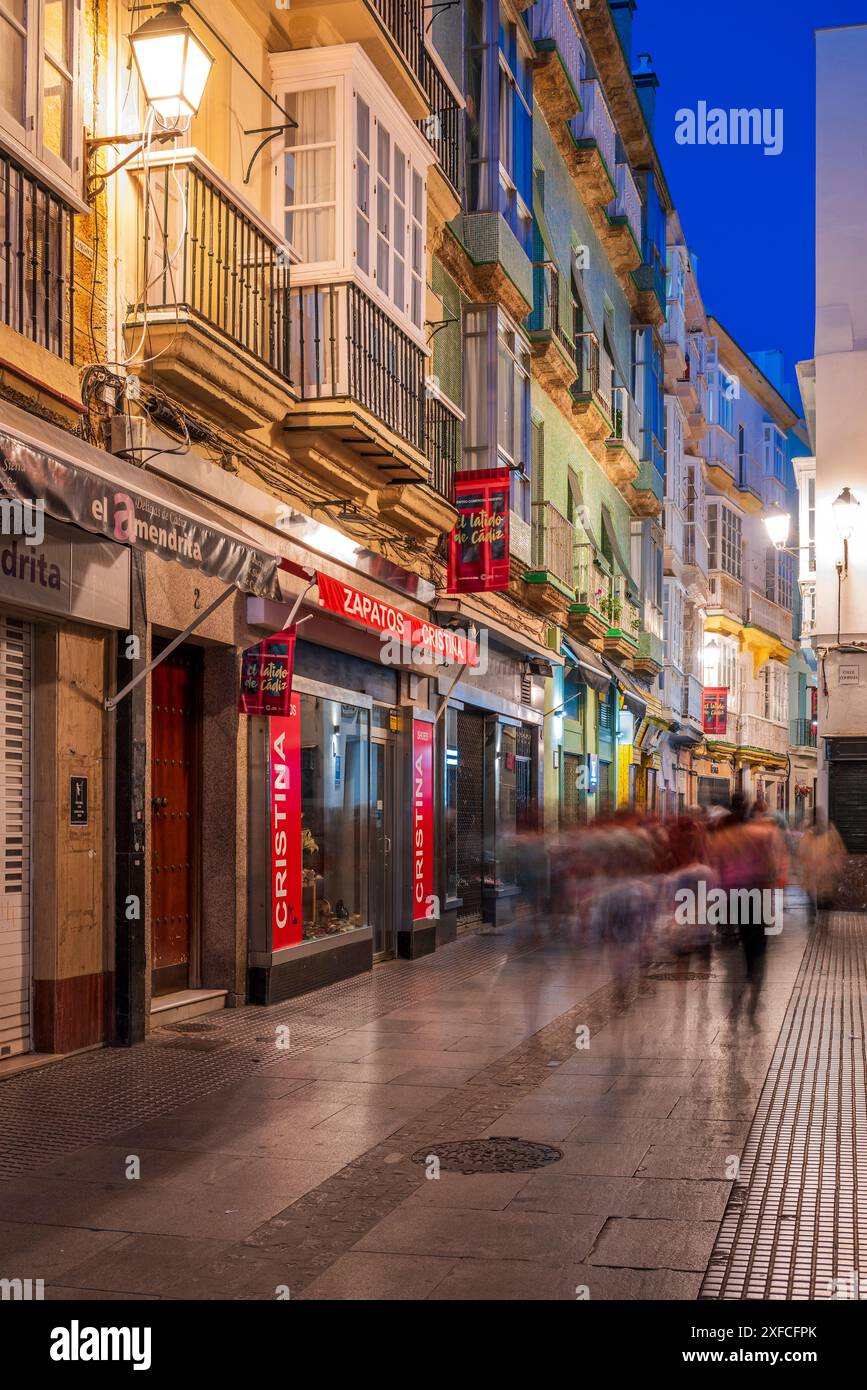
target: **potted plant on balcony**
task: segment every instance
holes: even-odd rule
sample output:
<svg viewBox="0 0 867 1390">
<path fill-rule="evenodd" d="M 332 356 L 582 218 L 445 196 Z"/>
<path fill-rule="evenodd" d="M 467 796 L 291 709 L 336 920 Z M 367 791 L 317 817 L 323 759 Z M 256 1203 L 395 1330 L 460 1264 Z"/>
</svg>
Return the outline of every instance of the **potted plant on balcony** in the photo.
<svg viewBox="0 0 867 1390">
<path fill-rule="evenodd" d="M 622 601 L 619 597 L 608 595 L 602 599 L 601 611 L 608 621 L 611 628 L 618 628 L 620 622 L 622 611 Z"/>
</svg>

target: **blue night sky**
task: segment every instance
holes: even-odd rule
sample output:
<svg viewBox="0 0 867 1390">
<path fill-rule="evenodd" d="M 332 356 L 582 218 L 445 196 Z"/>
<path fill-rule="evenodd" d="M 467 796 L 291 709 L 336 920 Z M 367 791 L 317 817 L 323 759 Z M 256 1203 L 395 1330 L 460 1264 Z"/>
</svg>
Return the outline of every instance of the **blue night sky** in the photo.
<svg viewBox="0 0 867 1390">
<path fill-rule="evenodd" d="M 815 125 L 815 28 L 867 23 L 867 0 L 727 0 L 715 5 L 698 0 L 638 0 L 634 31 L 633 65 L 639 53 L 649 52 L 660 80 L 653 134 L 690 249 L 698 255 L 698 278 L 705 305 L 747 351 L 781 347 L 785 355 L 788 379 L 794 381 L 794 362 L 813 355 L 814 309 Z M 677 145 L 675 113 L 680 107 L 696 109 L 702 99 L 710 107 L 782 108 L 784 112 L 784 149 L 778 157 L 765 156 L 761 147 Z"/>
</svg>

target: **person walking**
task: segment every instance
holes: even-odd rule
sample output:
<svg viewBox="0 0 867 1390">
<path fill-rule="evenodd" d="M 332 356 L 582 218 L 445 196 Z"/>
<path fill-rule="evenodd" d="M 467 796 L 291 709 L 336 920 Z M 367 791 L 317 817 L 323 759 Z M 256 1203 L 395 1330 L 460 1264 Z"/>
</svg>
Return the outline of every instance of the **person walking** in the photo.
<svg viewBox="0 0 867 1390">
<path fill-rule="evenodd" d="M 819 911 L 830 906 L 835 888 L 846 860 L 846 850 L 840 834 L 820 809 L 814 813 L 813 824 L 803 835 L 798 846 L 798 869 L 800 881 L 808 900 L 808 917 L 811 925 L 816 922 Z"/>
</svg>

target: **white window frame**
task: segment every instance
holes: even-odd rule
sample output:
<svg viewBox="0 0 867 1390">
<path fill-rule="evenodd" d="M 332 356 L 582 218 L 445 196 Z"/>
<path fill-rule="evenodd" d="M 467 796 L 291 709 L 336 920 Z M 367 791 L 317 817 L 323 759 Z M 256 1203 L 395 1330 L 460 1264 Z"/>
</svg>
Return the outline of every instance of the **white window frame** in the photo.
<svg viewBox="0 0 867 1390">
<path fill-rule="evenodd" d="M 270 55 L 274 99 L 283 105 L 290 93 L 335 86 L 336 152 L 335 191 L 336 197 L 334 259 L 326 262 L 301 262 L 293 268 L 293 285 L 354 280 L 411 338 L 428 351 L 425 331 L 427 264 L 427 172 L 437 157 L 359 45 L 347 44 L 313 49 L 300 49 Z M 367 221 L 369 226 L 367 271 L 359 264 L 357 252 L 358 97 L 368 105 L 370 123 Z M 376 273 L 379 197 L 388 196 L 388 289 L 382 289 Z M 402 210 L 404 281 L 400 305 L 393 297 L 396 244 L 393 225 L 396 205 Z M 278 229 L 285 229 L 283 162 L 284 149 L 280 147 L 274 162 L 274 197 L 272 218 Z M 395 202 L 394 160 L 396 147 L 405 162 L 404 201 Z M 388 133 L 389 170 L 379 171 L 379 128 Z M 413 203 L 413 181 L 416 176 L 421 180 L 420 218 Z M 420 264 L 413 260 L 413 233 L 420 230 Z"/>
<path fill-rule="evenodd" d="M 788 725 L 788 669 L 777 661 L 769 660 L 764 669 L 762 691 L 764 718 L 779 725 Z"/>
<path fill-rule="evenodd" d="M 80 71 L 81 21 L 81 0 L 69 0 L 69 11 L 71 68 L 62 70 L 70 85 L 69 139 L 69 161 L 62 159 L 46 146 L 42 78 L 43 58 L 45 54 L 45 20 L 46 0 L 27 0 L 26 13 L 29 21 L 25 30 L 12 16 L 11 10 L 0 1 L 4 19 L 24 37 L 25 60 L 24 71 L 24 121 L 20 121 L 10 112 L 0 106 L 0 138 L 10 154 L 19 159 L 24 166 L 80 211 L 87 211 L 81 195 L 83 146 L 83 126 Z M 52 66 L 58 67 L 57 60 L 51 58 Z"/>
</svg>

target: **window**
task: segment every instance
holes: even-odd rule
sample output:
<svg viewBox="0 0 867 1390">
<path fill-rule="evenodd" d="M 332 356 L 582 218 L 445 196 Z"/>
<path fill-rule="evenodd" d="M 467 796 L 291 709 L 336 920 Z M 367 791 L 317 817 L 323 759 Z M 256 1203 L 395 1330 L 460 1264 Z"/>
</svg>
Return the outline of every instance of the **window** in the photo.
<svg viewBox="0 0 867 1390">
<path fill-rule="evenodd" d="M 642 422 L 641 461 L 650 463 L 663 478 L 665 469 L 664 346 L 653 328 L 643 327 L 633 330 L 632 396 L 640 409 Z"/>
<path fill-rule="evenodd" d="M 18 145 L 63 182 L 77 187 L 80 181 L 79 86 L 77 81 L 78 7 L 76 0 L 0 0 L 0 129 Z"/>
<path fill-rule="evenodd" d="M 768 661 L 763 672 L 763 713 L 765 718 L 779 724 L 788 723 L 788 669 L 777 661 Z"/>
<path fill-rule="evenodd" d="M 684 591 L 676 581 L 667 578 L 664 583 L 663 604 L 663 637 L 669 662 L 682 672 L 684 665 Z"/>
<path fill-rule="evenodd" d="M 807 489 L 808 548 L 808 567 L 810 572 L 815 572 L 816 566 L 815 533 L 815 477 L 808 478 Z"/>
<path fill-rule="evenodd" d="M 286 237 L 303 262 L 331 262 L 336 256 L 336 88 L 332 86 L 290 93 L 285 98 L 289 114 L 298 124 L 285 132 L 284 172 L 284 224 Z"/>
<path fill-rule="evenodd" d="M 467 311 L 465 316 L 464 335 L 464 396 L 466 415 L 464 434 L 464 464 L 465 468 L 512 467 L 529 482 L 531 474 L 530 406 L 530 355 L 528 345 L 510 320 L 495 307 Z M 496 354 L 496 381 L 491 380 L 494 349 Z"/>
<path fill-rule="evenodd" d="M 731 712 L 738 712 L 740 705 L 741 667 L 739 646 L 737 640 L 720 634 L 714 634 L 706 640 L 704 648 L 704 665 L 703 684 L 707 687 L 725 688 L 728 692 L 727 709 Z"/>
<path fill-rule="evenodd" d="M 742 518 L 721 503 L 708 504 L 708 523 L 709 567 L 713 569 L 722 570 L 738 580 L 742 578 Z"/>
<path fill-rule="evenodd" d="M 794 557 L 778 551 L 770 545 L 766 552 L 766 582 L 765 597 L 792 612 L 794 602 Z"/>
<path fill-rule="evenodd" d="M 468 150 L 468 210 L 500 212 L 529 255 L 532 229 L 532 56 L 515 23 L 501 18 L 497 0 L 472 0 L 467 9 L 468 84 L 467 109 Z"/>
<path fill-rule="evenodd" d="M 291 50 L 271 55 L 275 98 L 298 124 L 286 132 L 276 170 L 274 217 L 299 259 L 293 284 L 305 287 L 339 276 L 340 283 L 352 277 L 371 298 L 421 344 L 425 309 L 426 171 L 434 156 L 431 147 L 393 97 L 359 45 L 347 45 L 321 50 Z"/>
<path fill-rule="evenodd" d="M 368 875 L 367 871 L 369 712 L 338 701 L 300 694 L 301 789 L 302 813 L 302 909 L 304 941 L 338 934 L 368 924 Z"/>
<path fill-rule="evenodd" d="M 765 424 L 763 428 L 763 469 L 765 477 L 773 477 L 780 483 L 785 484 L 786 453 L 786 439 L 781 431 L 771 424 Z"/>
</svg>

